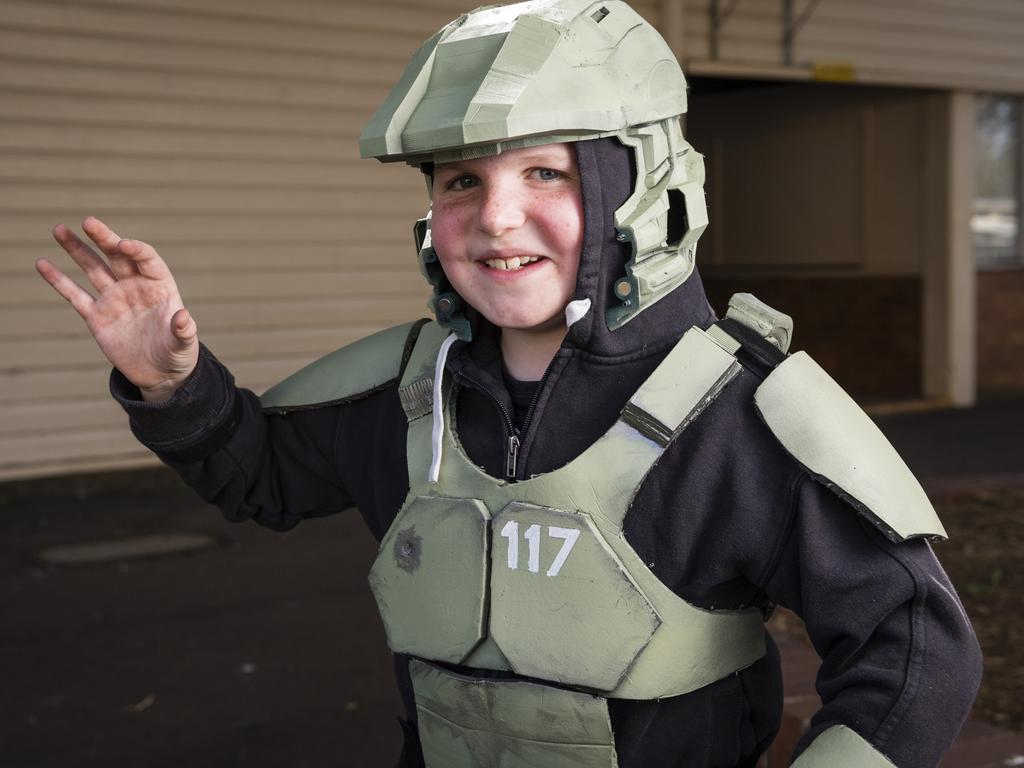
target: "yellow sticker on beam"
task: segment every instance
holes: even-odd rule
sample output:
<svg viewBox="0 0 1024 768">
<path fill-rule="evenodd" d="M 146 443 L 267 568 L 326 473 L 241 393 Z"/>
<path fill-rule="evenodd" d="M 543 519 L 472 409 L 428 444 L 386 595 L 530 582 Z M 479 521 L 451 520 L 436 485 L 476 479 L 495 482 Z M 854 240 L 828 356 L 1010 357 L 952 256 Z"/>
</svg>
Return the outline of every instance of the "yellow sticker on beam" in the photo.
<svg viewBox="0 0 1024 768">
<path fill-rule="evenodd" d="M 815 62 L 813 65 L 813 79 L 817 81 L 850 83 L 856 81 L 856 71 L 854 65 L 848 62 Z"/>
</svg>

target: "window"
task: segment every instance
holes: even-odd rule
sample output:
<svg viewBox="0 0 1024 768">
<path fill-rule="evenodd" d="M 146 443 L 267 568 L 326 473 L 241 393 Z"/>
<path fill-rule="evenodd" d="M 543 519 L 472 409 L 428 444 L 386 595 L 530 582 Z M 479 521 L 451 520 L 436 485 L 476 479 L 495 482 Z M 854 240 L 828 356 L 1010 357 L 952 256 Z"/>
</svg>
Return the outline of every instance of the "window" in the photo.
<svg viewBox="0 0 1024 768">
<path fill-rule="evenodd" d="M 979 268 L 993 268 L 1024 265 L 1024 252 L 1020 230 L 1020 218 L 1022 189 L 1021 120 L 1021 100 L 1012 97 L 992 95 L 978 95 L 976 111 L 975 165 L 976 181 L 975 201 L 971 224 L 974 242 L 976 262 Z"/>
</svg>

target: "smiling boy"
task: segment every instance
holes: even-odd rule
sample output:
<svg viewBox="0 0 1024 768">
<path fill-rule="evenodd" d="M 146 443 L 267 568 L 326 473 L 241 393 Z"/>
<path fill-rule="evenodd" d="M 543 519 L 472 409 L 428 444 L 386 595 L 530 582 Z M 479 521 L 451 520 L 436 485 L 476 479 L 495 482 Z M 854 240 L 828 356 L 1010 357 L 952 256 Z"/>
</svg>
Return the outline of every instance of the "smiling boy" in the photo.
<svg viewBox="0 0 1024 768">
<path fill-rule="evenodd" d="M 805 354 L 786 355 L 792 323 L 750 297 L 736 297 L 725 319 L 714 317 L 692 262 L 705 223 L 702 158 L 682 138 L 678 118 L 686 109 L 685 82 L 672 54 L 651 27 L 620 1 L 537 0 L 462 16 L 426 42 L 361 139 L 364 155 L 416 165 L 427 175 L 432 212 L 419 226 L 419 256 L 436 318 L 383 331 L 316 362 L 259 398 L 235 386 L 229 373 L 199 341 L 170 273 L 151 245 L 119 237 L 93 218 L 83 225 L 106 261 L 60 225 L 54 235 L 99 291 L 95 299 L 45 261 L 38 270 L 80 312 L 115 368 L 111 384 L 137 436 L 232 520 L 250 519 L 279 529 L 356 505 L 381 545 L 369 578 L 385 625 L 406 710 L 402 766 L 578 766 L 585 768 L 753 766 L 777 732 L 782 708 L 778 653 L 761 623 L 775 602 L 800 613 L 822 661 L 817 681 L 823 704 L 798 747 L 799 767 L 935 766 L 965 717 L 981 674 L 977 644 L 957 598 L 926 540 L 944 533 L 920 488 L 871 423 Z"/>
<path fill-rule="evenodd" d="M 494 325 L 501 328 L 501 353 L 506 368 L 516 380 L 538 381 L 566 335 L 565 310 L 575 293 L 583 234 L 583 218 L 579 174 L 572 145 L 554 144 L 509 150 L 498 155 L 442 164 L 434 168 L 431 199 L 433 241 L 445 274 L 457 293 Z"/>
</svg>

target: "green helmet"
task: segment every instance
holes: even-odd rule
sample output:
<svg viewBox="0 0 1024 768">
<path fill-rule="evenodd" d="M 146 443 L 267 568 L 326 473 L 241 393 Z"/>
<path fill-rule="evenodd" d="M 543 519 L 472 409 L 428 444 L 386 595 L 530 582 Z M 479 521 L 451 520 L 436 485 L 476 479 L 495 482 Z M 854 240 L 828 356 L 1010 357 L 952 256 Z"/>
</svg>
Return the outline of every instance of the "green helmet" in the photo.
<svg viewBox="0 0 1024 768">
<path fill-rule="evenodd" d="M 614 214 L 618 240 L 632 244 L 632 255 L 614 289 L 618 303 L 607 311 L 607 326 L 615 330 L 686 280 L 693 268 L 696 242 L 707 225 L 703 158 L 684 140 L 678 118 L 686 112 L 686 81 L 673 52 L 654 28 L 621 0 L 532 0 L 511 5 L 479 8 L 453 21 L 425 42 L 360 137 L 361 156 L 420 165 L 498 154 L 504 150 L 547 143 L 580 141 L 613 136 L 633 150 L 638 179 L 632 194 Z M 435 288 L 430 304 L 439 322 L 468 340 L 469 328 L 458 298 L 447 283 L 430 243 L 429 216 L 416 224 L 421 270 Z"/>
</svg>

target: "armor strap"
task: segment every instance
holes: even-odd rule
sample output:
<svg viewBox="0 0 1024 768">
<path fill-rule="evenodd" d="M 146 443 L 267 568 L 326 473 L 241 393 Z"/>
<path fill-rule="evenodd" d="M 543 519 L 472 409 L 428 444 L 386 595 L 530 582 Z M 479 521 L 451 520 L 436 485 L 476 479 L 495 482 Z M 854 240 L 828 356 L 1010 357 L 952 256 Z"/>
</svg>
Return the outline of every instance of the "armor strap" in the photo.
<svg viewBox="0 0 1024 768">
<path fill-rule="evenodd" d="M 620 415 L 620 420 L 664 448 L 715 399 L 722 390 L 739 372 L 740 366 L 732 355 L 699 328 L 693 327 L 687 331 L 658 367 L 630 399 Z"/>
<path fill-rule="evenodd" d="M 450 332 L 432 320 L 422 327 L 399 382 L 399 397 L 407 418 L 411 422 L 432 413 L 432 397 L 434 365 L 442 344 Z"/>
</svg>

